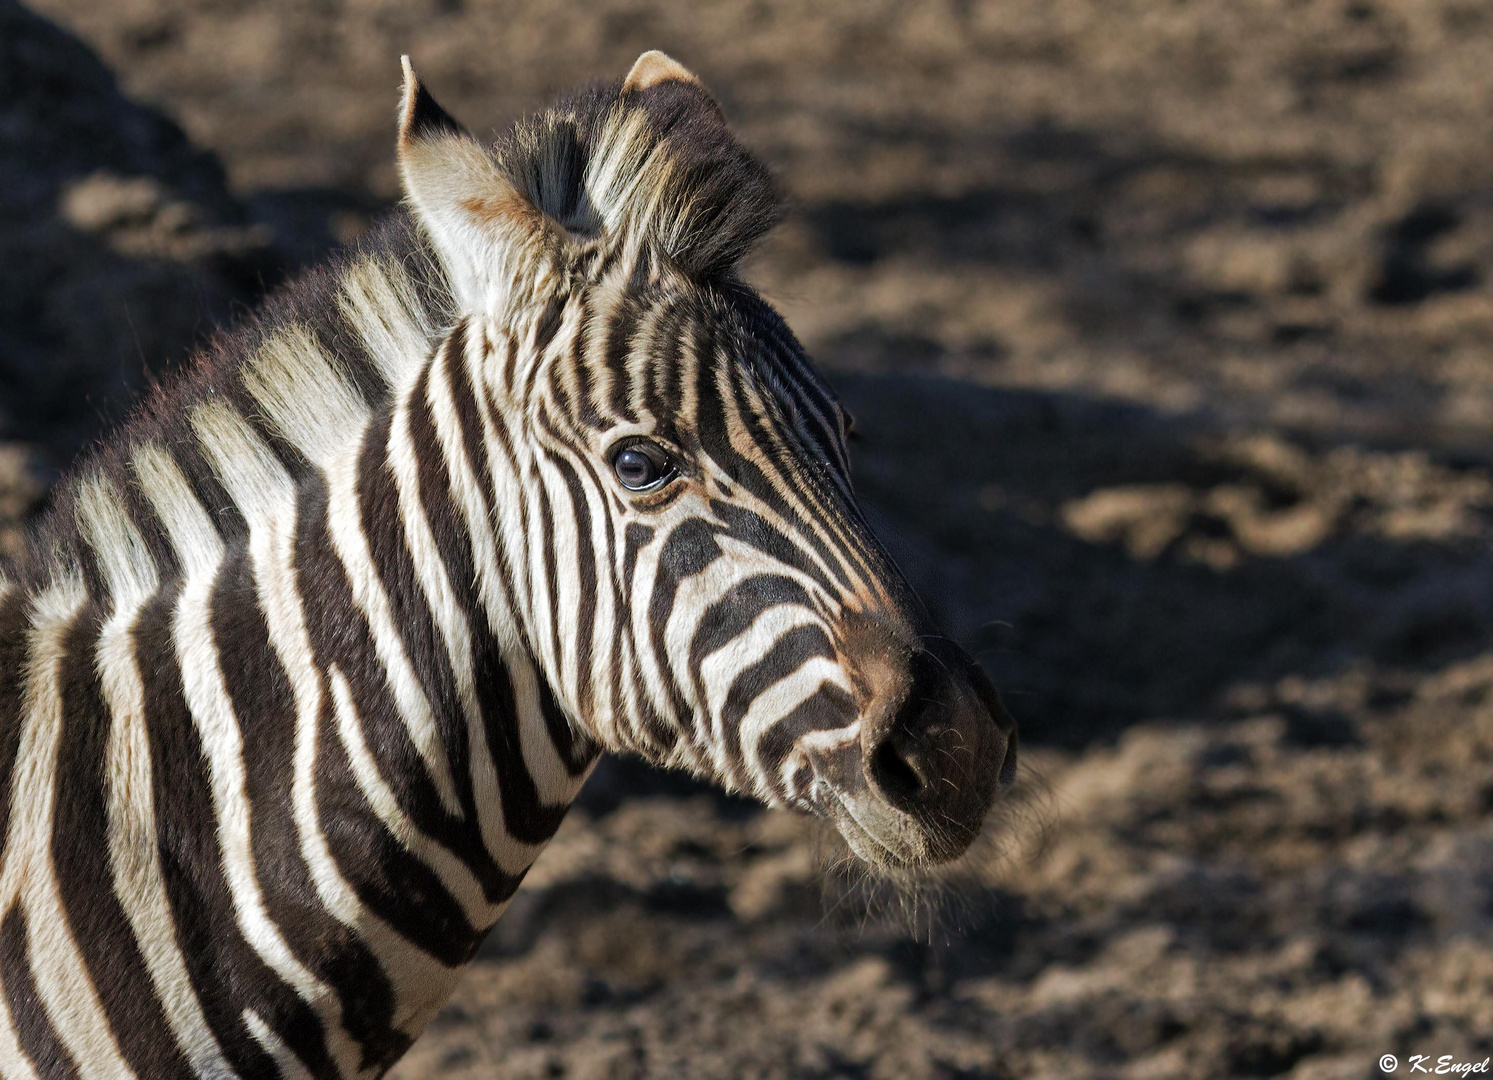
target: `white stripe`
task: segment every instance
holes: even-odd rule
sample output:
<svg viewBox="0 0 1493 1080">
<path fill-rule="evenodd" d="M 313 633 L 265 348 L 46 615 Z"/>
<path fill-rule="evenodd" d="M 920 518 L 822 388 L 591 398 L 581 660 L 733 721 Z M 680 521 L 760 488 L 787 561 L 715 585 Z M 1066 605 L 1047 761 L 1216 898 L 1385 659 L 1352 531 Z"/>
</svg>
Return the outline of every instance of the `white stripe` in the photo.
<svg viewBox="0 0 1493 1080">
<path fill-rule="evenodd" d="M 361 521 L 356 454 L 350 456 L 327 469 L 328 498 L 327 519 L 332 545 L 345 569 L 355 604 L 366 619 L 376 654 L 385 672 L 387 684 L 401 719 L 417 752 L 424 762 L 446 813 L 460 821 L 464 816 L 450 769 L 449 756 L 429 701 L 409 659 L 388 598 L 373 562 Z"/>
<path fill-rule="evenodd" d="M 429 354 L 435 333 L 407 275 L 398 264 L 389 259 L 373 257 L 361 259 L 351 265 L 342 278 L 338 301 L 340 310 L 353 325 L 387 384 L 397 388 L 420 369 L 420 362 Z"/>
<path fill-rule="evenodd" d="M 153 445 L 144 445 L 136 453 L 132 462 L 142 490 L 156 515 L 166 527 L 169 540 L 188 574 L 205 574 L 215 569 L 222 556 L 222 541 L 206 511 L 196 497 L 176 462 L 165 450 Z"/>
<path fill-rule="evenodd" d="M 251 1035 L 264 1051 L 275 1063 L 283 1080 L 315 1080 L 309 1070 L 268 1024 L 253 1010 L 246 1009 L 242 1014 L 242 1018 Z"/>
<path fill-rule="evenodd" d="M 530 531 L 524 546 L 535 584 L 530 599 L 535 624 L 538 655 L 549 657 L 549 673 L 555 686 L 574 686 L 572 675 L 577 665 L 581 606 L 578 574 L 575 569 L 576 523 L 570 509 L 570 497 L 564 478 L 552 464 L 536 452 L 533 459 L 533 474 L 545 491 L 551 510 L 548 534 L 543 514 L 538 512 L 538 499 L 531 496 L 532 507 L 528 519 Z M 554 551 L 556 580 L 553 585 L 556 602 L 552 602 L 546 551 Z M 559 650 L 551 657 L 551 649 Z"/>
<path fill-rule="evenodd" d="M 205 1018 L 174 935 L 174 922 L 160 863 L 154 814 L 151 760 L 143 689 L 134 649 L 133 632 L 140 608 L 120 608 L 105 626 L 98 648 L 97 660 L 104 697 L 112 718 L 107 754 L 109 850 L 114 889 L 132 929 L 171 1030 L 194 1070 L 205 1075 L 228 1070 L 222 1051 Z"/>
<path fill-rule="evenodd" d="M 18 897 L 26 917 L 29 962 L 44 1010 L 84 1079 L 115 1080 L 134 1076 L 116 1044 L 99 998 L 73 936 L 59 893 L 51 852 L 57 759 L 65 710 L 59 682 L 67 635 L 88 600 L 81 581 L 66 577 L 54 583 L 33 600 L 23 695 L 23 729 L 17 750 L 4 868 L 0 875 L 0 910 L 8 910 Z"/>
<path fill-rule="evenodd" d="M 224 554 L 222 542 L 174 462 L 163 453 L 152 461 L 142 476 L 142 488 L 166 526 L 179 559 L 187 571 L 178 600 L 172 628 L 186 702 L 208 762 L 224 873 L 242 934 L 261 959 L 320 1015 L 334 1060 L 346 1075 L 361 1056 L 340 1026 L 340 1004 L 334 993 L 299 962 L 268 913 L 256 874 L 241 733 L 224 680 L 211 625 L 210 599 Z M 211 408 L 229 412 L 225 406 L 215 405 L 195 410 L 192 420 L 199 434 L 222 416 L 210 415 Z"/>
<path fill-rule="evenodd" d="M 736 676 L 761 661 L 786 633 L 798 627 L 817 624 L 817 618 L 812 611 L 800 605 L 779 604 L 761 611 L 748 629 L 715 652 L 704 658 L 701 664 L 701 679 L 708 699 L 702 706 L 708 719 L 712 743 L 734 756 L 730 742 L 736 739 L 736 733 L 724 730 L 723 713 L 727 697 Z M 671 652 L 678 657 L 675 661 L 681 671 L 687 659 L 693 626 L 683 626 L 677 638 L 671 634 Z"/>
<path fill-rule="evenodd" d="M 20 1047 L 14 1021 L 9 1010 L 7 992 L 0 982 L 0 1075 L 9 1080 L 39 1080 L 31 1062 Z"/>
<path fill-rule="evenodd" d="M 836 660 L 823 657 L 813 657 L 764 691 L 754 700 L 741 724 L 739 737 L 747 762 L 748 772 L 755 786 L 755 794 L 764 801 L 773 803 L 778 800 L 770 787 L 759 755 L 759 744 L 762 737 L 773 725 L 827 684 L 845 687 L 845 675 Z"/>
<path fill-rule="evenodd" d="M 549 806 L 568 806 L 574 799 L 590 774 L 589 768 L 573 778 L 562 760 L 549 731 L 540 700 L 539 674 L 531 663 L 522 658 L 514 658 L 507 666 L 515 701 L 515 715 L 521 752 L 526 770 L 534 781 L 539 802 Z"/>
<path fill-rule="evenodd" d="M 639 705 L 638 710 L 652 710 L 681 736 L 669 750 L 673 756 L 669 764 L 714 773 L 705 748 L 697 746 L 683 725 L 685 718 L 674 716 L 674 705 L 665 695 L 666 680 L 653 646 L 651 621 L 647 604 L 634 604 L 629 614 L 631 619 L 630 634 L 634 641 L 638 676 L 634 681 L 640 695 L 646 695 L 647 705 Z M 656 586 L 658 560 L 665 546 L 662 536 L 646 550 L 639 553 L 634 571 L 632 596 L 645 597 L 652 595 Z"/>
<path fill-rule="evenodd" d="M 470 626 L 458 603 L 420 500 L 418 488 L 418 456 L 409 432 L 409 407 L 407 402 L 397 410 L 391 430 L 390 459 L 409 551 L 422 589 L 449 656 L 468 732 L 469 764 L 479 828 L 486 849 L 506 874 L 519 874 L 537 858 L 540 847 L 518 842 L 505 828 L 498 779 L 477 694 Z M 433 363 L 426 394 L 436 430 L 450 429 L 458 422 L 453 415 L 441 415 L 443 405 L 449 404 L 449 387 L 445 379 L 450 350 L 442 349 Z M 439 453 L 444 447 L 430 447 L 426 452 Z M 453 465 L 447 458 L 447 472 Z"/>
<path fill-rule="evenodd" d="M 158 587 L 154 564 L 147 558 L 110 558 L 105 551 L 145 553 L 144 543 L 127 517 L 107 511 L 119 505 L 111 499 L 102 507 L 80 498 L 85 535 L 98 554 L 116 606 L 103 627 L 95 656 L 101 688 L 110 716 L 106 771 L 109 853 L 115 893 L 128 920 L 172 1032 L 194 1070 L 203 1075 L 228 1071 L 220 1046 L 205 1019 L 175 938 L 173 917 L 160 864 L 153 798 L 152 767 L 143 688 L 135 651 L 134 630 L 142 608 Z M 136 451 L 147 455 L 164 453 L 153 447 Z"/>
<path fill-rule="evenodd" d="M 527 636 L 519 625 L 520 611 L 504 589 L 499 573 L 499 542 L 491 523 L 497 521 L 499 532 L 521 533 L 515 508 L 525 496 L 513 471 L 522 466 L 505 455 L 483 394 L 474 390 L 483 383 L 476 359 L 485 356 L 499 363 L 506 337 L 490 342 L 485 336 L 492 329 L 474 321 L 467 324 L 466 354 L 454 357 L 447 348 L 440 351 L 429 382 L 428 401 L 447 469 L 452 500 L 463 513 L 477 574 L 478 592 L 487 614 L 488 630 L 498 643 L 514 692 L 515 718 L 526 769 L 534 779 L 540 800 L 549 805 L 569 805 L 589 775 L 589 769 L 573 779 L 548 732 L 528 658 L 534 652 L 529 641 L 546 632 L 542 624 L 529 623 Z M 490 518 L 486 500 L 469 463 L 449 380 L 464 376 L 472 383 L 483 430 L 483 443 L 495 492 Z M 527 866 L 544 846 L 508 841 Z M 530 561 L 521 557 L 509 564 L 514 574 L 522 571 L 526 582 L 534 581 Z M 538 605 L 531 603 L 523 611 L 532 621 L 536 607 L 549 608 L 547 594 Z M 510 864 L 483 834 L 500 866 Z M 488 757 L 473 754 L 474 765 L 480 760 L 486 769 Z M 537 512 L 530 515 L 537 527 L 540 517 Z M 480 781 L 497 786 L 496 777 Z"/>
<path fill-rule="evenodd" d="M 445 967 L 406 940 L 377 915 L 367 909 L 339 869 L 320 824 L 316 800 L 315 768 L 317 727 L 324 687 L 305 625 L 302 601 L 295 582 L 294 553 L 297 511 L 294 483 L 262 439 L 235 413 L 214 417 L 210 459 L 218 478 L 250 524 L 249 546 L 258 596 L 272 644 L 285 669 L 296 705 L 296 723 L 292 801 L 301 852 L 320 900 L 332 917 L 363 939 L 392 980 L 397 997 L 394 1024 L 414 1036 L 424 1027 L 428 985 L 438 984 L 450 990 Z M 418 1000 L 407 1002 L 412 990 Z"/>
<path fill-rule="evenodd" d="M 129 517 L 113 484 L 103 477 L 93 476 L 85 479 L 77 486 L 75 517 L 82 536 L 94 552 L 109 592 L 117 608 L 138 606 L 151 596 L 157 589 L 157 570 L 143 539 Z"/>
<path fill-rule="evenodd" d="M 369 418 L 369 409 L 336 360 L 323 352 L 305 327 L 289 326 L 280 329 L 249 358 L 241 371 L 244 384 L 281 435 L 323 471 L 351 449 L 355 451 Z"/>
<path fill-rule="evenodd" d="M 559 553 L 576 550 L 573 545 L 563 547 L 567 515 L 554 512 L 556 505 L 546 468 L 538 461 L 531 457 L 516 466 L 525 473 L 523 497 L 529 505 L 526 534 L 505 530 L 507 539 L 517 536 L 517 543 L 508 543 L 508 550 L 516 553 L 516 560 L 524 565 L 528 593 L 523 599 L 532 636 L 531 649 L 535 655 L 548 657 L 558 642 L 559 655 L 550 657 L 551 674 L 557 683 L 564 685 L 566 643 L 575 641 L 574 633 L 566 630 L 563 598 L 566 590 L 557 585 L 556 593 L 563 602 L 553 605 L 550 596 L 550 579 L 545 554 L 552 544 L 556 553 L 555 571 L 562 581 L 568 576 L 566 570 L 574 560 Z M 553 534 L 545 532 L 546 525 L 537 500 L 531 493 L 537 487 L 544 487 L 550 498 Z"/>
<path fill-rule="evenodd" d="M 664 152 L 648 153 L 652 140 L 647 137 L 647 118 L 643 109 L 616 110 L 608 118 L 586 168 L 585 186 L 608 231 L 621 235 L 639 231 L 636 224 L 659 217 L 653 212 L 668 186 L 671 157 Z M 673 219 L 681 222 L 688 215 L 678 214 Z M 625 228 L 630 218 L 635 228 Z M 665 236 L 659 238 L 667 241 L 678 239 Z"/>
</svg>

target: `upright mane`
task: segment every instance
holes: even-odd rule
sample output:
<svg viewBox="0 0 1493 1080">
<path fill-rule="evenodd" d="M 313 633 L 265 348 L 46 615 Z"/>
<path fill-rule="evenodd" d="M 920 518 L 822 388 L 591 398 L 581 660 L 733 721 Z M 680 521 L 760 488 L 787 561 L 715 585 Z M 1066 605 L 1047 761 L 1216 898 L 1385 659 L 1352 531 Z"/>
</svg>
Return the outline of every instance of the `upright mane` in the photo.
<svg viewBox="0 0 1493 1080">
<path fill-rule="evenodd" d="M 163 378 L 121 424 L 84 453 L 53 490 L 52 503 L 33 532 L 27 554 L 17 569 L 23 582 L 39 584 L 65 570 L 87 567 L 89 560 L 76 559 L 76 505 L 81 485 L 100 479 L 108 481 L 127 499 L 134 498 L 129 459 L 133 448 L 149 443 L 167 447 L 178 460 L 196 496 L 215 511 L 215 524 L 229 543 L 245 535 L 245 524 L 198 451 L 187 418 L 194 408 L 214 400 L 234 406 L 257 427 L 264 427 L 263 408 L 253 400 L 245 380 L 282 380 L 287 394 L 294 394 L 297 377 L 325 380 L 328 371 L 296 361 L 319 357 L 365 408 L 376 409 L 389 400 L 398 367 L 429 350 L 455 317 L 449 290 L 431 248 L 410 214 L 399 208 L 322 265 L 308 269 L 273 292 L 256 311 L 235 325 L 221 330 L 180 369 Z M 280 439 L 268 440 L 293 476 L 303 472 L 308 464 Z M 310 416 L 310 422 L 335 422 L 335 416 Z"/>
</svg>

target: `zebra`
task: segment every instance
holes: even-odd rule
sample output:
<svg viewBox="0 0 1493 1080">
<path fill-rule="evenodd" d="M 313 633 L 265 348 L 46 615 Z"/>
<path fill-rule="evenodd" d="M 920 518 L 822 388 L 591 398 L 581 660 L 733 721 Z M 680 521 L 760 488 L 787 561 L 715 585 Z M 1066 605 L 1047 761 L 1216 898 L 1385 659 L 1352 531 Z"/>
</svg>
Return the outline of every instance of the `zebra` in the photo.
<svg viewBox="0 0 1493 1080">
<path fill-rule="evenodd" d="M 776 221 L 780 200 L 768 170 L 738 143 L 715 100 L 689 71 L 660 52 L 645 52 L 622 80 L 584 87 L 484 145 L 437 105 L 405 59 L 396 153 L 406 204 L 368 236 L 269 299 L 258 314 L 213 341 L 66 478 L 0 594 L 0 1076 L 18 1078 L 372 1078 L 386 1073 L 441 1006 L 604 751 L 626 753 L 834 823 L 854 853 L 877 868 L 918 870 L 959 857 L 1016 769 L 1016 728 L 978 665 L 937 631 L 863 518 L 851 487 L 846 413 L 775 310 L 738 277 L 739 261 Z"/>
</svg>

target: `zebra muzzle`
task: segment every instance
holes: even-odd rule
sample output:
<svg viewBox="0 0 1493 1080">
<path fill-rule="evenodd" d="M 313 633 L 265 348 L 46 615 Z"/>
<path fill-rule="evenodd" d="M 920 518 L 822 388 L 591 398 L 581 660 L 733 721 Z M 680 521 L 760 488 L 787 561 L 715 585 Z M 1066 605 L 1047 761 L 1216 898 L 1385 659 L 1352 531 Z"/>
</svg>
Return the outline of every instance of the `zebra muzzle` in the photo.
<svg viewBox="0 0 1493 1080">
<path fill-rule="evenodd" d="M 945 637 L 920 637 L 915 646 L 889 644 L 888 637 L 867 650 L 859 667 L 872 692 L 863 716 L 859 743 L 819 756 L 812 765 L 832 797 L 826 807 L 851 845 L 866 860 L 886 866 L 928 866 L 958 858 L 975 839 L 999 791 L 1014 782 L 1017 758 L 1017 728 L 988 678 L 970 657 Z"/>
</svg>

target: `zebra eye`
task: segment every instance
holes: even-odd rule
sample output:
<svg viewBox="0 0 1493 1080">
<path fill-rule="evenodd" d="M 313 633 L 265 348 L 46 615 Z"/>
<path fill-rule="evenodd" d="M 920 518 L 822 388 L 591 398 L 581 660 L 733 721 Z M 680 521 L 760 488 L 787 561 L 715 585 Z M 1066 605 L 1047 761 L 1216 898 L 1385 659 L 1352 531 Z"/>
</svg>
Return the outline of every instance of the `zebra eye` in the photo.
<svg viewBox="0 0 1493 1080">
<path fill-rule="evenodd" d="M 626 445 L 614 455 L 612 463 L 614 471 L 623 486 L 632 491 L 649 490 L 658 486 L 671 477 L 675 471 L 668 457 L 661 449 L 646 442 L 637 442 Z"/>
</svg>

